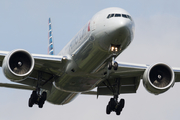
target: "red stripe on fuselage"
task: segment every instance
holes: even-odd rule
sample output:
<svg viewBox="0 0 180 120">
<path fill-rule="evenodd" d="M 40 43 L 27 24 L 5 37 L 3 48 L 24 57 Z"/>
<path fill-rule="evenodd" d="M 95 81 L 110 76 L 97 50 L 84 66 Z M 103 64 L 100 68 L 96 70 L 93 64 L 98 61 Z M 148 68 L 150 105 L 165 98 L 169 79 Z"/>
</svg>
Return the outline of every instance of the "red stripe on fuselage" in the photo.
<svg viewBox="0 0 180 120">
<path fill-rule="evenodd" d="M 88 27 L 88 31 L 90 31 L 90 23 L 89 21 Z"/>
</svg>

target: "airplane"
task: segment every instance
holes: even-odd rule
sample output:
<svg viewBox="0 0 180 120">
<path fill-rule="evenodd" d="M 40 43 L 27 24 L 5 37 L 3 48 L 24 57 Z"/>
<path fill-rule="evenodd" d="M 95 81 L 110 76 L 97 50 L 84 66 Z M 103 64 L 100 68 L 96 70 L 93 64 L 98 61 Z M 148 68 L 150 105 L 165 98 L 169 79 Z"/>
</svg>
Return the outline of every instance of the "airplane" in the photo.
<svg viewBox="0 0 180 120">
<path fill-rule="evenodd" d="M 150 65 L 119 62 L 115 61 L 115 60 L 130 44 L 134 38 L 135 26 L 134 20 L 126 10 L 116 7 L 110 7 L 102 10 L 95 14 L 87 23 L 69 42 L 57 55 L 54 55 L 53 38 L 51 19 L 49 17 L 49 40 L 48 55 L 38 54 L 32 54 L 23 49 L 17 49 L 10 51 L 0 51 L 0 64 L 6 78 L 15 83 L 14 84 L 8 83 L 0 83 L 0 87 L 31 90 L 32 92 L 27 105 L 32 108 L 34 104 L 37 104 L 39 108 L 43 108 L 45 101 L 58 105 L 64 105 L 74 100 L 79 94 L 93 95 L 97 95 L 97 97 L 101 95 L 109 96 L 113 96 L 106 107 L 106 114 L 109 114 L 114 111 L 119 116 L 125 105 L 125 100 L 123 99 L 118 100 L 120 94 L 132 93 L 136 93 L 136 92 L 142 79 L 143 84 L 147 91 L 153 94 L 157 95 L 165 92 L 174 86 L 175 82 L 180 82 L 180 68 L 172 68 L 167 64 L 160 62 Z M 94 87 L 98 90 L 93 91 Z"/>
</svg>

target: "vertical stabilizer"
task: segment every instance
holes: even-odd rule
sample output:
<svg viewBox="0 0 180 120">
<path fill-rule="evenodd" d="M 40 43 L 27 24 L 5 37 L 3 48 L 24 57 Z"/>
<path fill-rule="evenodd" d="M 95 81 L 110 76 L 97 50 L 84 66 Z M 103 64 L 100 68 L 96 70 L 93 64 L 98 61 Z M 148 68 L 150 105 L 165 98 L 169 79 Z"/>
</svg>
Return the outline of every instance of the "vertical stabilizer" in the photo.
<svg viewBox="0 0 180 120">
<path fill-rule="evenodd" d="M 52 33 L 53 35 L 52 30 L 51 20 L 50 17 L 48 21 L 49 29 L 49 33 L 48 38 L 49 42 L 48 49 L 48 54 L 50 55 L 54 55 L 54 49 L 53 40 Z"/>
</svg>

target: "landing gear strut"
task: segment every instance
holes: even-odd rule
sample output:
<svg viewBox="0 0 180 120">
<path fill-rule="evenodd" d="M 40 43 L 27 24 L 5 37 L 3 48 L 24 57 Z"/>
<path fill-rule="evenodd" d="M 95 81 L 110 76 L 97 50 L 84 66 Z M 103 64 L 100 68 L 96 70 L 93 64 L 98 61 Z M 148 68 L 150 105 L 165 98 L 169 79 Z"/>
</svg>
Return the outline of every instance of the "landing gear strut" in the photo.
<svg viewBox="0 0 180 120">
<path fill-rule="evenodd" d="M 40 87 L 40 83 L 42 74 L 40 71 L 38 74 L 38 78 L 36 90 L 34 91 L 32 91 L 32 93 L 29 99 L 28 105 L 29 107 L 33 107 L 34 104 L 36 104 L 40 107 L 38 108 L 42 108 L 46 100 L 47 96 L 47 92 L 43 91 L 42 90 Z"/>
<path fill-rule="evenodd" d="M 118 99 L 120 88 L 120 79 L 116 79 L 115 82 L 115 84 L 111 85 L 108 79 L 107 81 L 107 85 L 104 81 L 104 83 L 113 93 L 114 97 L 109 100 L 111 101 L 109 101 L 107 106 L 106 109 L 106 113 L 109 114 L 113 111 L 116 112 L 116 115 L 120 115 L 120 114 L 123 109 L 125 104 L 125 100 L 124 99 L 120 99 L 119 103 L 118 100 Z"/>
<path fill-rule="evenodd" d="M 118 68 L 118 63 L 116 62 L 115 61 L 113 56 L 112 61 L 113 62 L 109 62 L 108 65 L 108 70 L 111 70 L 113 66 L 114 70 L 117 70 Z"/>
</svg>

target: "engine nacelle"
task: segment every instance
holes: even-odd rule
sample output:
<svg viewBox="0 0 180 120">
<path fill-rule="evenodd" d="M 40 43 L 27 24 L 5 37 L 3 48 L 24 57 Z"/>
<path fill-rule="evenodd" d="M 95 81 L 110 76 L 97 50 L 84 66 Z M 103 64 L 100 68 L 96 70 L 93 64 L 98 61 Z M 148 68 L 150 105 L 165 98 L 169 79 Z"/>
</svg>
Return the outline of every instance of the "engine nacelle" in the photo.
<svg viewBox="0 0 180 120">
<path fill-rule="evenodd" d="M 21 81 L 28 77 L 31 74 L 34 67 L 34 59 L 31 55 L 30 53 L 25 50 L 19 49 L 12 51 L 6 55 L 3 61 L 2 66 L 3 71 L 5 76 L 12 81 Z"/>
<path fill-rule="evenodd" d="M 171 86 L 172 88 L 175 82 L 174 73 L 174 71 L 169 66 L 163 63 L 159 63 L 152 65 L 147 68 L 144 73 L 143 78 L 143 84 L 146 89 L 151 93 L 155 94 L 156 95 L 166 92 Z"/>
</svg>

